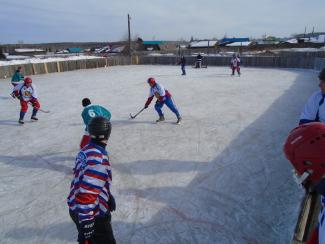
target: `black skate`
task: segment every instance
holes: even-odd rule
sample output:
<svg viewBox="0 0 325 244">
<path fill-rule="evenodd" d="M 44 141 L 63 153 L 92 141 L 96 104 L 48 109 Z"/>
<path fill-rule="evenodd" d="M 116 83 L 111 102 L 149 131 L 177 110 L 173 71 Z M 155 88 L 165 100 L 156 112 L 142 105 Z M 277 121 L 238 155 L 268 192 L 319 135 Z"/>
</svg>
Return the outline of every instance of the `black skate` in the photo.
<svg viewBox="0 0 325 244">
<path fill-rule="evenodd" d="M 183 118 L 179 117 L 178 116 L 176 124 L 180 124 L 182 119 Z"/>
<path fill-rule="evenodd" d="M 18 122 L 20 124 L 24 124 L 24 120 L 23 119 L 19 119 Z"/>
<path fill-rule="evenodd" d="M 157 123 L 164 121 L 165 121 L 165 120 L 164 116 L 160 116 L 159 119 L 156 120 Z"/>
<path fill-rule="evenodd" d="M 36 116 L 32 116 L 31 119 L 31 121 L 38 121 L 38 118 Z"/>
</svg>

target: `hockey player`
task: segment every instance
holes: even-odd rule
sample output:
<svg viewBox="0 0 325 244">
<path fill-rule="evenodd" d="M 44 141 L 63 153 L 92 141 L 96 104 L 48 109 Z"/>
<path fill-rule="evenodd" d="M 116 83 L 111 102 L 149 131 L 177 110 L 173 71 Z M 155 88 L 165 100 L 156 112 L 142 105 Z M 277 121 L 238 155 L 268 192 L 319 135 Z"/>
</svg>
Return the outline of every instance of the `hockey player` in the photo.
<svg viewBox="0 0 325 244">
<path fill-rule="evenodd" d="M 199 53 L 196 58 L 195 68 L 201 68 L 202 66 L 202 55 Z"/>
<path fill-rule="evenodd" d="M 90 137 L 88 131 L 88 125 L 91 119 L 97 116 L 102 116 L 108 119 L 109 121 L 111 118 L 111 113 L 105 108 L 99 105 L 92 105 L 90 99 L 88 98 L 84 98 L 82 101 L 82 105 L 84 108 L 81 115 L 85 125 L 85 133 L 82 138 L 80 144 L 80 149 L 87 145 L 89 143 L 90 139 Z"/>
<path fill-rule="evenodd" d="M 319 83 L 320 91 L 318 91 L 314 92 L 308 100 L 304 107 L 304 108 L 301 114 L 299 124 L 304 124 L 306 123 L 318 121 L 324 123 L 325 121 L 325 105 L 324 101 L 325 97 L 325 67 L 319 74 L 318 79 L 319 77 Z"/>
<path fill-rule="evenodd" d="M 293 166 L 298 177 L 299 183 L 303 185 L 308 192 L 316 192 L 321 195 L 321 203 L 322 209 L 319 214 L 319 222 L 317 227 L 306 244 L 325 244 L 325 176 L 325 166 L 324 168 L 325 156 L 324 152 L 325 144 L 325 123 L 313 122 L 307 124 L 303 124 L 291 131 L 284 145 L 284 151 L 287 158 Z"/>
<path fill-rule="evenodd" d="M 37 121 L 38 119 L 36 116 L 38 111 L 40 107 L 40 104 L 38 100 L 35 85 L 32 84 L 32 80 L 29 76 L 24 79 L 24 83 L 16 85 L 13 90 L 13 93 L 11 94 L 14 98 L 18 98 L 20 100 L 21 108 L 19 120 L 18 122 L 21 124 L 24 124 L 24 117 L 28 109 L 28 104 L 32 104 L 33 108 L 31 119 L 33 121 Z"/>
<path fill-rule="evenodd" d="M 184 56 L 182 56 L 179 62 L 180 66 L 181 64 L 182 75 L 186 75 L 185 64 L 186 66 L 186 60 Z"/>
<path fill-rule="evenodd" d="M 236 53 L 234 53 L 232 58 L 230 64 L 232 71 L 232 77 L 235 73 L 236 70 L 238 74 L 239 77 L 241 73 L 240 72 L 240 60 L 238 56 L 237 57 Z"/>
<path fill-rule="evenodd" d="M 11 82 L 11 83 L 14 87 L 19 84 L 24 83 L 22 82 L 24 79 L 24 77 L 21 72 L 22 72 L 22 68 L 23 67 L 19 66 L 12 77 Z"/>
<path fill-rule="evenodd" d="M 158 112 L 159 118 L 156 122 L 161 122 L 165 120 L 163 112 L 161 110 L 164 104 L 176 115 L 177 119 L 177 124 L 181 124 L 180 123 L 182 119 L 177 109 L 172 100 L 171 95 L 168 91 L 169 90 L 165 90 L 163 86 L 157 83 L 156 84 L 155 78 L 151 77 L 147 79 L 147 81 L 150 87 L 150 91 L 149 96 L 145 104 L 144 108 L 147 109 L 154 97 L 154 95 L 157 99 L 155 106 L 155 110 Z"/>
<path fill-rule="evenodd" d="M 106 147 L 111 131 L 111 123 L 104 117 L 98 116 L 91 119 L 88 128 L 91 139 L 90 143 L 79 151 L 75 161 L 74 174 L 70 189 L 70 193 L 67 199 L 70 215 L 78 230 L 78 242 L 82 244 L 86 243 L 91 244 L 112 244 L 116 243 L 111 224 L 111 211 L 115 211 L 116 207 L 115 199 L 110 191 L 112 178 L 111 168 Z"/>
</svg>

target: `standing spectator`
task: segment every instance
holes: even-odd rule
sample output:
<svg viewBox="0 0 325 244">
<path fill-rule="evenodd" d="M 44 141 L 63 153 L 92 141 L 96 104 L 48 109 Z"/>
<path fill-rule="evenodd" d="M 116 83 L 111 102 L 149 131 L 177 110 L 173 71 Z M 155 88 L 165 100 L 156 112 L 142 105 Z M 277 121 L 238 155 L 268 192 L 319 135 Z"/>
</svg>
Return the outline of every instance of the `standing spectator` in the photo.
<svg viewBox="0 0 325 244">
<path fill-rule="evenodd" d="M 202 66 L 202 55 L 199 53 L 196 58 L 196 63 L 195 68 L 201 68 Z"/>
<path fill-rule="evenodd" d="M 24 117 L 28 109 L 28 103 L 30 103 L 33 107 L 33 109 L 31 119 L 33 121 L 37 121 L 38 119 L 36 115 L 40 107 L 40 104 L 37 97 L 36 89 L 35 85 L 32 84 L 32 79 L 28 77 L 24 78 L 24 83 L 19 84 L 15 86 L 13 91 L 12 96 L 17 98 L 20 100 L 21 108 L 19 120 L 18 122 L 21 124 L 24 124 Z"/>
<path fill-rule="evenodd" d="M 181 56 L 181 58 L 179 64 L 181 65 L 182 75 L 186 75 L 185 64 L 186 66 L 186 60 L 184 56 Z"/>
<path fill-rule="evenodd" d="M 78 230 L 78 242 L 81 244 L 116 244 L 111 224 L 111 211 L 115 211 L 116 207 L 115 200 L 110 190 L 112 178 L 111 168 L 106 148 L 111 131 L 111 123 L 105 117 L 99 116 L 91 119 L 88 127 L 91 140 L 89 144 L 80 150 L 76 158 L 75 165 L 73 172 L 74 176 L 70 188 L 70 193 L 67 199 L 70 215 Z"/>
<path fill-rule="evenodd" d="M 17 85 L 23 83 L 20 81 L 24 80 L 24 76 L 22 74 L 22 68 L 23 67 L 19 66 L 12 77 L 11 82 L 11 84 L 15 87 Z"/>
<path fill-rule="evenodd" d="M 313 122 L 320 122 L 324 123 L 325 121 L 325 106 L 324 102 L 325 96 L 325 67 L 319 74 L 318 78 L 319 78 L 319 85 L 320 90 L 313 93 L 307 101 L 301 114 L 299 124 L 303 124 Z"/>
<path fill-rule="evenodd" d="M 232 71 L 232 75 L 236 74 L 235 73 L 236 70 L 238 74 L 239 77 L 241 73 L 240 72 L 240 60 L 238 56 L 237 57 L 236 53 L 234 53 L 232 58 L 230 64 Z"/>
<path fill-rule="evenodd" d="M 88 131 L 88 125 L 92 118 L 99 116 L 102 116 L 109 120 L 111 119 L 111 113 L 105 108 L 99 105 L 97 105 L 91 104 L 91 102 L 89 98 L 84 98 L 82 101 L 82 105 L 84 108 L 81 115 L 85 125 L 85 132 L 80 143 L 80 149 L 81 149 L 89 143 L 90 139 L 90 137 Z"/>
</svg>

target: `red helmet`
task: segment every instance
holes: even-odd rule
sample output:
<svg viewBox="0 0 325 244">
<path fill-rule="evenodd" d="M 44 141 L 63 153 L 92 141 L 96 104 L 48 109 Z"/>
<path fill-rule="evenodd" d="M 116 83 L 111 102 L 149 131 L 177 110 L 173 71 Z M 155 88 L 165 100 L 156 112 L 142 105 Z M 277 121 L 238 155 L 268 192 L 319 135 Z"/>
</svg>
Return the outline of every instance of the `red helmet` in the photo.
<svg viewBox="0 0 325 244">
<path fill-rule="evenodd" d="M 284 147 L 284 152 L 287 158 L 293 166 L 297 174 L 300 179 L 300 183 L 310 185 L 310 184 L 314 185 L 318 183 L 320 179 L 325 173 L 325 123 L 314 122 L 312 123 L 304 124 L 297 127 L 291 131 L 285 142 Z"/>
<path fill-rule="evenodd" d="M 32 83 L 32 79 L 30 77 L 26 77 L 25 79 L 24 77 L 24 83 L 27 84 L 31 84 Z"/>
<path fill-rule="evenodd" d="M 156 83 L 155 78 L 151 77 L 150 78 L 149 77 L 147 81 L 150 85 L 154 85 Z"/>
</svg>

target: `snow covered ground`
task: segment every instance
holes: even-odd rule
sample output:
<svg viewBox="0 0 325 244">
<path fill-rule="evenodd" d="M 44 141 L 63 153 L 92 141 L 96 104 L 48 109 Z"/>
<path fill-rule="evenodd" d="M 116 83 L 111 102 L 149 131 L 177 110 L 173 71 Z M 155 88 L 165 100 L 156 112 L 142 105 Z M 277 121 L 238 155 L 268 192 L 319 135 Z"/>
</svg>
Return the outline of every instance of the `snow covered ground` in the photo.
<svg viewBox="0 0 325 244">
<path fill-rule="evenodd" d="M 156 66 L 122 66 L 33 76 L 43 108 L 52 110 L 49 114 L 39 113 L 39 122 L 28 122 L 21 126 L 17 124 L 19 109 L 18 102 L 9 97 L 10 80 L 0 80 L 0 99 L 1 103 L 0 126 L 0 242 L 5 244 L 22 243 L 75 243 L 77 232 L 69 217 L 66 202 L 74 160 L 84 128 L 80 115 L 82 97 L 89 97 L 93 102 L 106 106 L 112 113 L 113 129 L 108 148 L 113 172 L 113 193 L 117 201 L 117 211 L 113 212 L 112 225 L 118 243 L 283 243 L 290 243 L 303 193 L 294 182 L 289 164 L 282 153 L 282 144 L 289 131 L 296 125 L 303 105 L 311 93 L 318 89 L 316 72 L 306 70 L 242 68 L 243 77 L 231 77 L 229 67 L 210 67 L 206 69 L 187 69 L 187 76 L 181 76 L 179 66 Z M 164 107 L 167 122 L 160 124 L 152 123 L 158 117 L 152 106 L 133 120 L 129 120 L 129 113 L 135 113 L 143 107 L 149 90 L 145 80 L 152 75 L 171 92 L 183 118 L 183 125 L 175 125 L 176 117 Z"/>
</svg>

